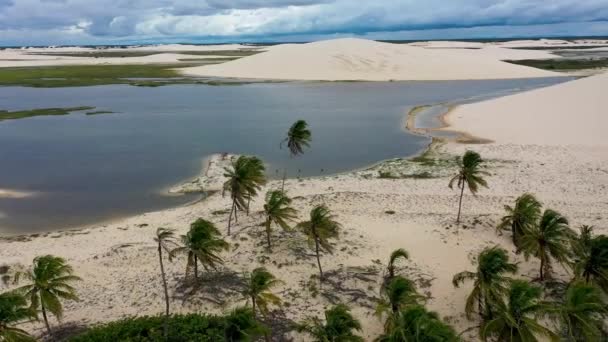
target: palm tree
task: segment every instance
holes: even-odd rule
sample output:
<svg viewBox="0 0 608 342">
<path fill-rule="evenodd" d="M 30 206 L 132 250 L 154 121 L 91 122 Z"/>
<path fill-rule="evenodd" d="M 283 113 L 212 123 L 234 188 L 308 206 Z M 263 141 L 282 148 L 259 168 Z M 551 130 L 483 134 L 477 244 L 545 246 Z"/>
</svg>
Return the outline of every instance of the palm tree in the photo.
<svg viewBox="0 0 608 342">
<path fill-rule="evenodd" d="M 577 235 L 568 227 L 568 220 L 559 213 L 547 208 L 544 212 L 538 224 L 532 227 L 528 231 L 521 239 L 521 248 L 527 260 L 531 255 L 540 259 L 540 276 L 539 278 L 542 282 L 546 276 L 550 275 L 552 258 L 562 264 L 566 264 L 569 262 L 571 241 Z"/>
<path fill-rule="evenodd" d="M 64 258 L 48 255 L 36 257 L 33 262 L 33 266 L 31 270 L 24 273 L 25 278 L 32 282 L 32 283 L 17 289 L 22 292 L 29 298 L 31 309 L 37 311 L 40 307 L 48 333 L 51 334 L 51 329 L 48 320 L 47 311 L 59 319 L 62 317 L 63 307 L 60 301 L 61 299 L 70 300 L 78 300 L 75 288 L 69 284 L 82 279 L 73 274 L 73 268 L 67 264 Z"/>
<path fill-rule="evenodd" d="M 400 249 L 394 250 L 391 254 L 389 260 L 389 262 L 387 268 L 389 275 L 389 280 L 395 277 L 395 263 L 398 259 L 402 258 L 407 260 L 408 258 L 409 260 L 409 254 L 405 249 L 401 248 Z"/>
<path fill-rule="evenodd" d="M 559 340 L 556 334 L 542 324 L 537 321 L 538 317 L 547 313 L 549 306 L 541 301 L 542 289 L 525 281 L 519 280 L 514 280 L 511 284 L 507 297 L 508 303 L 501 302 L 496 304 L 496 308 L 493 318 L 483 323 L 481 330 L 481 337 L 484 342 L 490 339 L 497 342 L 528 341 L 533 342 L 538 340 L 538 336 L 543 336 L 555 341 Z"/>
<path fill-rule="evenodd" d="M 390 280 L 387 285 L 382 288 L 382 298 L 379 302 L 376 309 L 376 314 L 380 317 L 386 315 L 387 319 L 385 325 L 385 330 L 387 330 L 394 326 L 396 318 L 400 311 L 407 307 L 419 304 L 419 303 L 424 301 L 425 298 L 417 293 L 414 283 L 410 280 L 400 276 L 396 276 Z"/>
<path fill-rule="evenodd" d="M 306 333 L 310 335 L 314 342 L 361 342 L 365 340 L 362 337 L 355 335 L 354 331 L 361 331 L 361 325 L 359 321 L 353 317 L 348 307 L 343 304 L 339 304 L 325 311 L 325 323 L 316 317 L 306 319 L 305 321 L 297 325 L 297 331 Z"/>
<path fill-rule="evenodd" d="M 455 342 L 460 340 L 452 327 L 441 321 L 437 313 L 428 311 L 423 305 L 414 305 L 400 311 L 396 316 L 395 324 L 387 329 L 380 337 L 375 340 L 378 342 L 408 342 L 412 341 L 421 342 Z"/>
<path fill-rule="evenodd" d="M 465 280 L 474 280 L 473 289 L 466 301 L 465 311 L 468 319 L 472 319 L 475 303 L 477 303 L 477 310 L 483 321 L 492 317 L 492 307 L 493 303 L 499 300 L 506 291 L 507 286 L 510 279 L 505 274 L 514 274 L 517 270 L 517 264 L 509 263 L 509 259 L 507 251 L 497 246 L 494 247 L 485 249 L 479 254 L 477 268 L 476 272 L 464 271 L 457 274 L 453 277 L 453 285 L 458 288 Z"/>
<path fill-rule="evenodd" d="M 25 331 L 14 326 L 13 325 L 23 321 L 36 319 L 36 315 L 35 311 L 27 307 L 26 299 L 20 294 L 16 292 L 8 292 L 0 294 L 0 341 L 15 342 L 33 342 L 37 340 L 31 336 Z"/>
<path fill-rule="evenodd" d="M 606 336 L 604 320 L 608 315 L 608 310 L 602 298 L 602 295 L 597 288 L 579 281 L 575 281 L 567 289 L 563 303 L 558 304 L 556 308 L 557 317 L 560 322 L 568 341 L 600 341 Z"/>
<path fill-rule="evenodd" d="M 229 249 L 229 245 L 226 241 L 222 239 L 219 231 L 212 222 L 200 218 L 191 224 L 189 232 L 185 235 L 182 235 L 182 240 L 183 246 L 177 248 L 172 251 L 172 254 L 183 253 L 187 253 L 187 259 L 186 276 L 188 275 L 190 268 L 194 267 L 195 281 L 198 281 L 198 263 L 200 262 L 207 271 L 210 268 L 216 270 L 219 265 L 223 264 L 223 260 L 218 254 Z"/>
<path fill-rule="evenodd" d="M 270 250 L 271 246 L 271 226 L 273 222 L 285 230 L 290 229 L 288 222 L 293 221 L 296 217 L 297 211 L 290 206 L 292 201 L 283 191 L 277 190 L 267 192 L 264 207 L 264 211 L 266 218 L 265 224 L 267 241 L 267 245 Z"/>
<path fill-rule="evenodd" d="M 309 129 L 306 121 L 302 120 L 298 120 L 292 125 L 288 131 L 287 136 L 281 143 L 280 146 L 282 148 L 283 143 L 287 143 L 287 146 L 290 152 L 290 156 L 291 158 L 295 157 L 304 153 L 304 147 L 309 147 L 311 139 L 311 133 Z M 282 184 L 282 190 L 284 190 L 284 186 L 286 175 L 286 169 L 284 172 Z"/>
<path fill-rule="evenodd" d="M 475 196 L 478 191 L 480 185 L 487 188 L 487 183 L 483 176 L 489 175 L 489 173 L 480 169 L 483 161 L 478 153 L 471 151 L 466 151 L 461 160 L 458 161 L 459 167 L 459 172 L 450 180 L 449 185 L 450 189 L 452 189 L 455 182 L 460 190 L 461 190 L 459 204 L 458 214 L 456 223 L 460 222 L 462 202 L 465 186 L 468 186 L 469 191 Z"/>
<path fill-rule="evenodd" d="M 580 233 L 572 242 L 573 242 L 572 248 L 575 254 L 580 255 L 587 253 L 591 250 L 593 237 L 594 237 L 593 232 L 594 229 L 593 226 L 586 225 L 582 225 L 579 229 Z"/>
<path fill-rule="evenodd" d="M 574 248 L 575 253 L 574 272 L 577 278 L 582 280 L 586 283 L 596 285 L 608 293 L 608 236 L 603 235 L 599 235 L 594 237 L 579 237 L 579 241 L 578 248 Z"/>
<path fill-rule="evenodd" d="M 165 228 L 158 228 L 154 239 L 157 244 L 157 249 L 159 258 L 159 262 L 164 291 L 165 303 L 164 335 L 165 339 L 169 338 L 168 337 L 168 320 L 170 312 L 170 305 L 168 289 L 166 277 L 163 260 L 163 250 L 166 251 L 169 256 L 170 261 L 172 257 L 172 248 L 177 246 L 175 239 L 174 230 Z"/>
<path fill-rule="evenodd" d="M 225 337 L 225 341 L 229 342 L 246 341 L 257 341 L 258 338 L 268 333 L 269 329 L 258 321 L 255 317 L 253 310 L 249 308 L 238 308 L 233 310 L 230 314 L 226 316 L 226 325 L 224 333 Z"/>
<path fill-rule="evenodd" d="M 339 230 L 341 226 L 338 222 L 334 221 L 334 217 L 325 205 L 318 205 L 311 210 L 310 215 L 310 220 L 299 223 L 298 226 L 307 237 L 311 246 L 314 242 L 316 256 L 320 274 L 320 279 L 323 280 L 323 272 L 320 261 L 320 250 L 322 249 L 331 254 L 334 248 L 330 245 L 328 240 L 332 238 L 338 238 L 339 234 Z"/>
<path fill-rule="evenodd" d="M 253 272 L 249 275 L 244 293 L 245 296 L 252 301 L 252 308 L 255 317 L 257 314 L 257 308 L 261 312 L 264 317 L 269 312 L 268 307 L 270 305 L 280 305 L 281 301 L 276 295 L 270 292 L 272 288 L 282 283 L 281 281 L 275 278 L 276 277 L 264 268 L 260 267 L 253 270 Z"/>
<path fill-rule="evenodd" d="M 243 210 L 248 209 L 251 198 L 256 196 L 262 185 L 266 184 L 265 168 L 262 161 L 259 158 L 251 156 L 241 156 L 232 161 L 231 168 L 225 168 L 224 175 L 227 179 L 223 186 L 223 194 L 227 191 L 231 193 L 232 205 L 228 225 L 229 236 L 233 214 L 236 222 L 237 218 L 237 210 Z"/>
<path fill-rule="evenodd" d="M 498 229 L 503 230 L 510 229 L 512 233 L 512 239 L 514 244 L 518 251 L 520 247 L 520 239 L 527 231 L 537 223 L 541 215 L 542 204 L 531 194 L 526 193 L 516 199 L 515 206 L 513 207 L 506 205 L 504 207 L 507 214 L 502 219 Z"/>
</svg>

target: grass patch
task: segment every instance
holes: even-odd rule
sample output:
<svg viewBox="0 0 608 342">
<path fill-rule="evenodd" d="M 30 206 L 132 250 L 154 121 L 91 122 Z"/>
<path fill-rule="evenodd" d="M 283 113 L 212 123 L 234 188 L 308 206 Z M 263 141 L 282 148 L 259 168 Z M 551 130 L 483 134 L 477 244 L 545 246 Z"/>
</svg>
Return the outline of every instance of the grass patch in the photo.
<svg viewBox="0 0 608 342">
<path fill-rule="evenodd" d="M 113 114 L 117 112 L 110 111 L 106 111 L 100 110 L 101 111 L 96 111 L 86 112 L 85 114 L 88 116 L 98 115 L 105 114 Z"/>
<path fill-rule="evenodd" d="M 545 70 L 558 71 L 569 71 L 602 68 L 608 68 L 608 58 L 601 58 L 599 59 L 549 59 L 537 60 L 533 59 L 523 60 L 506 60 L 506 62 L 514 64 L 532 67 Z"/>
<path fill-rule="evenodd" d="M 244 57 L 254 55 L 263 51 L 255 49 L 247 50 L 236 50 L 214 51 L 186 51 L 188 50 L 180 51 L 134 51 L 125 49 L 125 51 L 106 51 L 102 50 L 77 52 L 50 52 L 28 53 L 30 55 L 59 56 L 72 57 L 107 58 L 143 57 L 166 53 L 170 53 L 203 56 L 216 56 L 239 57 Z"/>
<path fill-rule="evenodd" d="M 18 111 L 9 112 L 0 110 L 0 121 L 7 120 L 12 120 L 25 118 L 39 116 L 47 116 L 66 115 L 77 111 L 90 110 L 96 108 L 94 107 L 81 106 L 83 107 L 56 108 L 48 108 L 28 110 Z"/>
</svg>

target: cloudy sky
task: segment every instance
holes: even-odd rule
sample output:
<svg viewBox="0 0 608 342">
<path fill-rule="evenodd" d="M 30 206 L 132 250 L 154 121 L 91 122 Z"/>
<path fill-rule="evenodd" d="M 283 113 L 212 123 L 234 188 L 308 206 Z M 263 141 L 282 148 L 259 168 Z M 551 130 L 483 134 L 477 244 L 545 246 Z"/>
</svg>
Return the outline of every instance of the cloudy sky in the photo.
<svg viewBox="0 0 608 342">
<path fill-rule="evenodd" d="M 608 0 L 0 0 L 0 45 L 102 44 L 107 43 L 197 42 L 270 41 L 304 41 L 356 35 L 376 39 L 424 39 L 543 36 L 608 35 Z"/>
</svg>

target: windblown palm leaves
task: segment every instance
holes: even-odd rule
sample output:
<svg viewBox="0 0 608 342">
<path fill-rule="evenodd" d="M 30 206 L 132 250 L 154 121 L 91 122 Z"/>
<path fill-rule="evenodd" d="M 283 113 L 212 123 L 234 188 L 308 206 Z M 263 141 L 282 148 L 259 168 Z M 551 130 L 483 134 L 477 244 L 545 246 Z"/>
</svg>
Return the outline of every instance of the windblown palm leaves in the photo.
<svg viewBox="0 0 608 342">
<path fill-rule="evenodd" d="M 282 283 L 280 280 L 276 279 L 274 275 L 262 267 L 253 270 L 251 274 L 248 276 L 246 288 L 244 294 L 249 300 L 251 298 L 254 315 L 256 315 L 258 310 L 265 317 L 269 311 L 268 307 L 271 305 L 280 305 L 281 301 L 276 295 L 270 292 L 271 289 Z"/>
<path fill-rule="evenodd" d="M 187 253 L 187 259 L 186 274 L 187 276 L 191 268 L 194 268 L 195 280 L 198 280 L 198 263 L 200 262 L 207 271 L 210 268 L 216 270 L 219 265 L 223 264 L 223 260 L 218 254 L 229 249 L 229 245 L 226 241 L 222 239 L 219 231 L 212 222 L 200 218 L 190 225 L 190 229 L 187 234 L 182 236 L 182 240 L 183 246 L 176 248 L 171 254 L 183 253 Z"/>
<path fill-rule="evenodd" d="M 544 211 L 539 223 L 532 227 L 521 239 L 521 249 L 524 253 L 526 260 L 530 256 L 534 256 L 540 260 L 540 275 L 539 277 L 541 281 L 550 275 L 552 259 L 562 264 L 568 264 L 571 253 L 569 249 L 572 240 L 576 234 L 569 228 L 567 219 L 559 213 L 550 209 Z"/>
<path fill-rule="evenodd" d="M 575 253 L 574 272 L 577 278 L 589 284 L 595 284 L 605 292 L 608 293 L 608 237 L 604 235 L 599 235 L 595 237 L 590 236 L 591 232 L 588 231 L 589 236 L 585 236 L 583 231 L 578 240 L 578 247 L 575 248 Z"/>
<path fill-rule="evenodd" d="M 304 153 L 304 147 L 309 147 L 311 139 L 311 133 L 309 129 L 306 121 L 302 120 L 298 120 L 292 125 L 288 131 L 287 136 L 281 144 L 281 148 L 284 143 L 286 143 L 292 157 L 300 155 Z"/>
<path fill-rule="evenodd" d="M 259 337 L 263 336 L 269 332 L 269 329 L 258 321 L 255 316 L 252 309 L 248 308 L 238 308 L 234 310 L 226 317 L 227 325 L 225 329 L 225 341 L 229 342 L 244 341 L 248 342 L 253 341 L 257 341 Z"/>
<path fill-rule="evenodd" d="M 602 341 L 606 339 L 606 334 L 604 321 L 608 314 L 608 309 L 602 298 L 602 295 L 596 287 L 580 282 L 573 282 L 568 288 L 564 300 L 556 308 L 557 319 L 561 324 L 565 336 L 568 341 Z"/>
<path fill-rule="evenodd" d="M 290 228 L 288 222 L 293 221 L 296 217 L 297 211 L 290 206 L 292 201 L 283 191 L 278 190 L 268 191 L 266 195 L 264 209 L 264 213 L 266 217 L 265 225 L 267 241 L 267 245 L 270 250 L 271 246 L 271 234 L 272 230 L 271 227 L 273 223 L 288 231 Z"/>
<path fill-rule="evenodd" d="M 507 297 L 507 302 L 496 303 L 496 308 L 492 319 L 484 322 L 481 328 L 481 337 L 484 342 L 490 340 L 499 342 L 524 341 L 528 341 L 533 342 L 538 341 L 541 336 L 549 338 L 554 341 L 559 340 L 556 334 L 542 324 L 537 321 L 537 318 L 547 313 L 549 306 L 541 301 L 542 293 L 542 289 L 520 280 L 514 280 L 511 284 Z"/>
<path fill-rule="evenodd" d="M 471 151 L 466 151 L 462 158 L 458 161 L 459 167 L 459 172 L 449 181 L 449 187 L 452 189 L 455 182 L 460 191 L 459 206 L 457 220 L 456 222 L 459 223 L 461 214 L 462 202 L 465 186 L 468 187 L 469 191 L 475 196 L 478 191 L 480 186 L 487 187 L 487 181 L 482 177 L 490 174 L 487 172 L 480 169 L 483 162 L 482 158 L 478 153 Z"/>
<path fill-rule="evenodd" d="M 395 264 L 398 259 L 409 259 L 409 254 L 405 249 L 401 248 L 400 249 L 394 250 L 391 254 L 389 260 L 388 266 L 387 267 L 389 280 L 395 277 Z"/>
<path fill-rule="evenodd" d="M 514 274 L 517 270 L 517 265 L 509 262 L 508 254 L 506 250 L 498 247 L 494 247 L 483 250 L 479 255 L 477 268 L 476 272 L 463 271 L 457 274 L 453 277 L 453 285 L 457 287 L 466 280 L 474 280 L 473 290 L 466 300 L 465 312 L 468 319 L 472 319 L 472 315 L 476 304 L 478 313 L 482 319 L 488 319 L 492 317 L 493 309 L 493 304 L 501 299 L 506 292 L 510 279 L 506 274 Z"/>
<path fill-rule="evenodd" d="M 455 342 L 459 340 L 457 335 L 453 328 L 441 321 L 437 313 L 428 311 L 424 306 L 419 305 L 415 305 L 401 311 L 396 315 L 395 324 L 376 340 L 378 342 L 408 342 L 412 341 L 421 342 Z"/>
<path fill-rule="evenodd" d="M 330 309 L 325 311 L 325 321 L 324 323 L 317 317 L 310 318 L 303 322 L 297 325 L 297 331 L 309 334 L 314 342 L 361 342 L 365 340 L 354 333 L 361 330 L 361 323 L 353 317 L 348 307 L 342 304 L 339 304 Z"/>
<path fill-rule="evenodd" d="M 26 299 L 20 294 L 15 292 L 0 293 L 0 341 L 13 342 L 34 342 L 35 338 L 31 337 L 27 332 L 14 326 L 15 324 L 23 322 L 27 320 L 32 320 L 36 318 L 36 313 L 30 308 L 27 305 Z"/>
<path fill-rule="evenodd" d="M 23 293 L 30 301 L 31 308 L 36 311 L 40 308 L 48 332 L 51 333 L 51 329 L 48 320 L 47 311 L 59 319 L 62 317 L 63 312 L 62 299 L 69 300 L 78 300 L 75 288 L 70 284 L 81 279 L 73 274 L 73 269 L 66 262 L 63 258 L 50 255 L 45 255 L 34 258 L 32 269 L 24 274 L 25 278 L 32 282 L 18 289 L 18 291 Z"/>
<path fill-rule="evenodd" d="M 165 301 L 165 317 L 164 332 L 165 340 L 168 336 L 168 327 L 167 323 L 170 312 L 170 303 L 167 283 L 163 259 L 163 251 L 168 253 L 170 261 L 172 256 L 172 251 L 177 245 L 175 238 L 174 230 L 165 228 L 158 228 L 154 240 L 157 244 L 157 249 L 159 258 L 159 262 L 164 293 Z"/>
<path fill-rule="evenodd" d="M 537 223 L 541 215 L 542 204 L 531 194 L 526 193 L 517 198 L 514 207 L 512 207 L 505 205 L 505 210 L 507 213 L 502 219 L 498 229 L 510 229 L 512 233 L 512 239 L 515 246 L 519 251 L 521 237 Z"/>
<path fill-rule="evenodd" d="M 257 193 L 266 182 L 265 169 L 263 162 L 259 158 L 250 156 L 241 156 L 232 162 L 231 168 L 226 168 L 224 175 L 227 179 L 223 186 L 223 193 L 230 192 L 232 203 L 228 225 L 228 233 L 229 235 L 233 216 L 237 221 L 237 210 L 248 210 L 249 202 L 253 197 L 257 196 Z"/>
<path fill-rule="evenodd" d="M 410 280 L 400 276 L 396 276 L 390 280 L 387 285 L 382 288 L 382 298 L 379 302 L 376 309 L 376 314 L 380 317 L 387 316 L 385 324 L 385 330 L 388 330 L 395 325 L 395 321 L 400 311 L 408 307 L 419 304 L 425 300 L 425 298 L 417 293 L 414 283 Z"/>
<path fill-rule="evenodd" d="M 297 227 L 308 237 L 309 245 L 314 246 L 321 279 L 323 279 L 323 272 L 320 261 L 320 251 L 321 249 L 329 253 L 333 253 L 333 248 L 329 242 L 329 239 L 338 238 L 341 225 L 335 221 L 333 216 L 328 208 L 324 205 L 320 205 L 313 208 L 310 213 L 310 217 L 309 221 L 305 221 L 298 224 Z"/>
</svg>

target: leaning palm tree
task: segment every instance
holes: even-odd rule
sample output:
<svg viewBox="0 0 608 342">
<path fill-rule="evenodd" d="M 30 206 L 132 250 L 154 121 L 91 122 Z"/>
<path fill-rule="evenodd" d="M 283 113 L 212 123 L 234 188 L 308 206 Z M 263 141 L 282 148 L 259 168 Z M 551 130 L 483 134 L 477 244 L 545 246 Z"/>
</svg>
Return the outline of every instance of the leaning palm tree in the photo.
<svg viewBox="0 0 608 342">
<path fill-rule="evenodd" d="M 233 160 L 230 168 L 225 168 L 224 175 L 227 179 L 223 186 L 223 194 L 229 190 L 232 201 L 228 225 L 228 233 L 230 236 L 230 230 L 233 216 L 237 221 L 237 210 L 248 210 L 250 200 L 257 195 L 257 193 L 266 182 L 265 169 L 263 162 L 259 158 L 251 156 L 241 156 Z"/>
<path fill-rule="evenodd" d="M 200 262 L 207 271 L 210 268 L 216 270 L 219 265 L 223 264 L 223 260 L 219 255 L 220 252 L 225 251 L 229 249 L 229 245 L 226 241 L 222 239 L 219 231 L 212 222 L 200 218 L 191 224 L 190 229 L 186 235 L 182 235 L 182 240 L 183 246 L 178 247 L 172 251 L 172 254 L 187 253 L 186 277 L 192 267 L 194 270 L 195 281 L 198 281 L 198 263 Z"/>
<path fill-rule="evenodd" d="M 441 321 L 437 313 L 429 311 L 422 305 L 415 305 L 400 311 L 396 316 L 394 325 L 385 330 L 383 334 L 375 340 L 378 342 L 408 342 L 412 341 L 421 342 L 455 342 L 460 340 L 452 327 Z"/>
<path fill-rule="evenodd" d="M 33 342 L 37 340 L 31 336 L 25 331 L 14 326 L 16 324 L 25 321 L 36 319 L 36 312 L 27 306 L 26 298 L 17 292 L 7 292 L 0 294 L 0 341 L 15 342 Z"/>
<path fill-rule="evenodd" d="M 481 165 L 483 161 L 478 153 L 471 151 L 466 151 L 462 158 L 458 160 L 459 168 L 459 172 L 450 180 L 449 185 L 450 189 L 452 189 L 455 182 L 460 190 L 459 206 L 456 224 L 460 222 L 463 195 L 464 195 L 465 186 L 467 186 L 470 192 L 475 196 L 479 190 L 479 186 L 487 187 L 487 181 L 482 177 L 490 174 L 488 172 L 481 170 Z"/>
<path fill-rule="evenodd" d="M 277 190 L 267 192 L 264 207 L 264 213 L 266 218 L 265 225 L 267 241 L 267 245 L 270 250 L 271 246 L 271 227 L 272 223 L 276 224 L 286 231 L 290 229 L 288 222 L 295 220 L 297 211 L 294 208 L 290 207 L 292 201 L 283 191 Z"/>
<path fill-rule="evenodd" d="M 603 301 L 601 292 L 594 286 L 585 284 L 584 282 L 576 281 L 570 284 L 566 292 L 563 302 L 558 304 L 555 309 L 557 318 L 560 323 L 567 341 L 604 341 L 606 336 L 606 332 L 604 320 L 608 315 L 608 309 Z"/>
<path fill-rule="evenodd" d="M 507 213 L 502 219 L 498 229 L 503 230 L 510 229 L 512 233 L 512 241 L 519 252 L 520 242 L 522 236 L 537 223 L 541 215 L 542 204 L 531 194 L 525 193 L 516 199 L 514 208 L 505 204 L 504 208 Z"/>
<path fill-rule="evenodd" d="M 542 324 L 537 321 L 538 317 L 547 313 L 550 307 L 541 301 L 542 293 L 542 289 L 525 281 L 519 280 L 514 280 L 511 284 L 507 297 L 507 302 L 496 303 L 496 308 L 493 319 L 483 322 L 480 332 L 482 340 L 486 341 L 490 339 L 497 342 L 528 341 L 533 342 L 537 341 L 540 336 L 547 337 L 554 341 L 559 341 L 558 336 L 553 332 Z"/>
<path fill-rule="evenodd" d="M 388 272 L 388 276 L 389 280 L 395 277 L 395 264 L 397 260 L 401 258 L 404 259 L 409 259 L 409 254 L 405 249 L 401 248 L 398 249 L 393 251 L 390 256 L 389 261 L 387 268 Z"/>
<path fill-rule="evenodd" d="M 482 320 L 490 319 L 493 315 L 492 309 L 495 302 L 499 300 L 506 291 L 510 279 L 506 274 L 514 274 L 517 270 L 517 264 L 509 263 L 509 259 L 507 251 L 497 246 L 484 249 L 479 255 L 477 269 L 475 272 L 465 271 L 458 273 L 453 278 L 453 285 L 458 288 L 465 280 L 474 280 L 473 289 L 466 301 L 465 312 L 469 320 L 472 319 L 472 315 L 474 311 L 475 303 L 477 303 L 477 310 Z"/>
<path fill-rule="evenodd" d="M 296 326 L 298 331 L 308 333 L 314 342 L 361 342 L 365 340 L 362 337 L 355 335 L 354 331 L 361 331 L 361 325 L 359 321 L 353 317 L 348 307 L 342 304 L 338 304 L 332 308 L 325 311 L 325 324 L 317 317 L 309 318 Z"/>
<path fill-rule="evenodd" d="M 304 147 L 309 147 L 311 139 L 311 133 L 309 129 L 306 121 L 302 120 L 298 120 L 291 126 L 287 133 L 287 137 L 281 142 L 280 147 L 286 142 L 288 148 L 290 152 L 290 157 L 295 157 L 304 153 Z M 282 185 L 282 190 L 284 190 L 284 186 L 286 175 L 286 168 L 284 171 Z"/>
<path fill-rule="evenodd" d="M 156 235 L 154 240 L 157 244 L 157 249 L 158 253 L 161 277 L 162 279 L 164 292 L 165 306 L 164 331 L 164 336 L 166 340 L 168 337 L 168 320 L 170 312 L 170 305 L 168 289 L 166 276 L 164 267 L 163 258 L 163 251 L 167 252 L 170 261 L 172 257 L 172 251 L 177 245 L 175 238 L 174 229 L 161 228 L 157 228 Z"/>
<path fill-rule="evenodd" d="M 585 242 L 580 242 L 581 236 L 579 240 L 578 248 L 574 248 L 575 253 L 573 269 L 576 277 L 588 284 L 594 284 L 599 287 L 608 294 L 608 236 L 603 235 L 599 235 L 594 237 L 582 237 L 589 240 Z"/>
<path fill-rule="evenodd" d="M 309 245 L 314 245 L 321 281 L 323 278 L 323 272 L 320 261 L 320 250 L 322 249 L 331 254 L 333 249 L 328 240 L 332 238 L 338 238 L 341 225 L 335 221 L 333 216 L 328 208 L 324 205 L 318 205 L 311 210 L 309 221 L 305 221 L 298 224 L 297 227 L 308 237 Z"/>
<path fill-rule="evenodd" d="M 253 270 L 251 274 L 248 277 L 245 290 L 243 294 L 249 299 L 251 299 L 254 316 L 257 316 L 257 309 L 265 317 L 269 311 L 269 305 L 280 305 L 281 301 L 279 297 L 269 291 L 273 288 L 283 282 L 278 279 L 265 268 L 261 267 Z"/>
<path fill-rule="evenodd" d="M 559 213 L 547 208 L 544 212 L 538 224 L 532 227 L 521 239 L 521 248 L 527 260 L 532 255 L 540 260 L 540 274 L 539 278 L 542 282 L 546 277 L 550 275 L 552 259 L 564 265 L 569 263 L 571 253 L 569 248 L 573 239 L 577 235 L 569 228 L 567 219 Z"/>
<path fill-rule="evenodd" d="M 47 311 L 54 315 L 56 318 L 61 319 L 63 312 L 63 307 L 60 300 L 78 300 L 75 288 L 70 284 L 81 279 L 73 274 L 73 268 L 67 264 L 65 259 L 51 255 L 37 256 L 33 262 L 33 266 L 31 270 L 22 275 L 32 283 L 19 288 L 18 291 L 24 293 L 29 299 L 32 310 L 41 310 L 46 327 L 49 334 L 52 332 L 48 320 Z M 21 275 L 20 273 L 17 278 L 17 282 Z"/>
<path fill-rule="evenodd" d="M 379 302 L 376 309 L 376 315 L 380 317 L 387 316 L 385 323 L 385 330 L 387 330 L 394 326 L 396 318 L 400 311 L 407 307 L 419 304 L 425 300 L 425 297 L 417 293 L 414 283 L 410 280 L 400 276 L 396 276 L 390 280 L 387 285 L 382 288 L 382 297 Z"/>
</svg>

